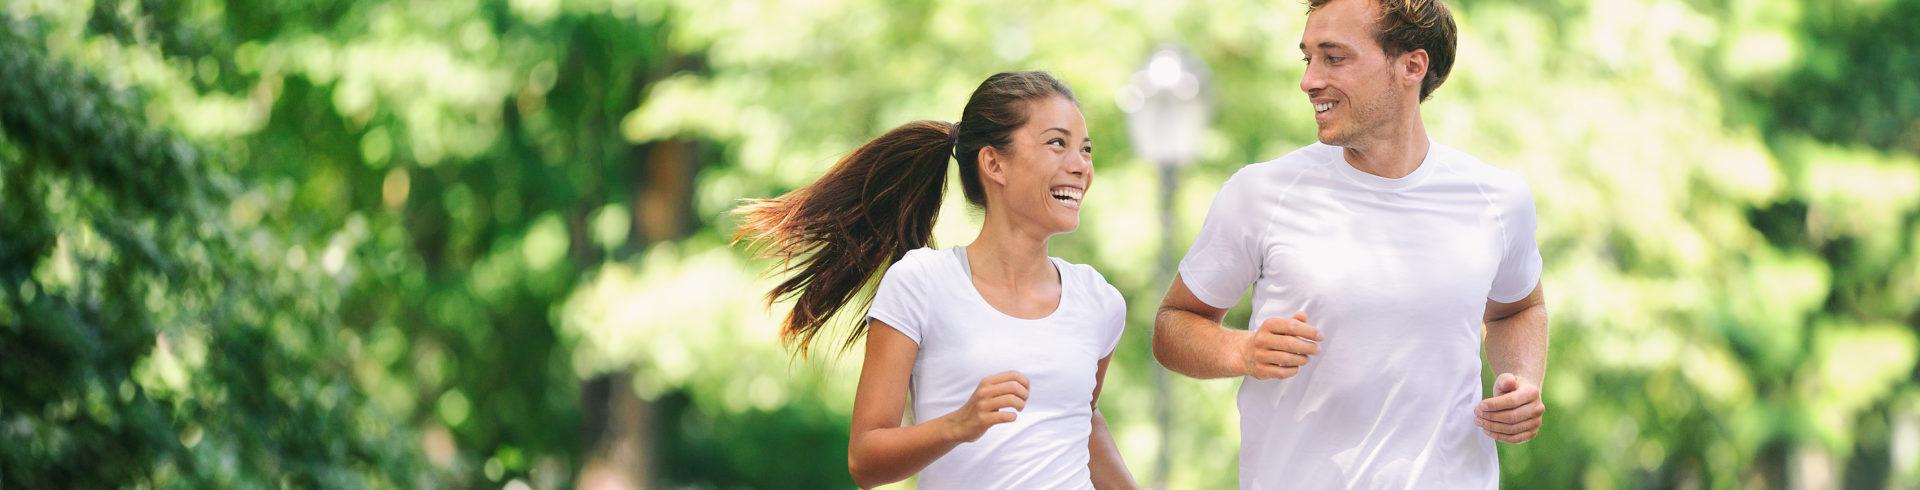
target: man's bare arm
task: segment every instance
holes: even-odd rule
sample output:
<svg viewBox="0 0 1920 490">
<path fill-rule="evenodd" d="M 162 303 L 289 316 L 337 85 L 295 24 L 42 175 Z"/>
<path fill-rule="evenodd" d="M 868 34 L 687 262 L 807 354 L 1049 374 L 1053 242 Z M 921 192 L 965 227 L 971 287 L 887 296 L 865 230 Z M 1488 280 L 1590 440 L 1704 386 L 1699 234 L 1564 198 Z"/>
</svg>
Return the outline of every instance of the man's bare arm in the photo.
<svg viewBox="0 0 1920 490">
<path fill-rule="evenodd" d="M 1477 424 L 1496 440 L 1509 443 L 1524 443 L 1534 438 L 1543 424 L 1546 407 L 1540 391 L 1545 374 L 1549 332 L 1544 296 L 1541 285 L 1536 284 L 1533 292 L 1521 300 L 1511 303 L 1488 302 L 1485 315 L 1486 333 L 1485 346 L 1490 364 L 1498 374 L 1493 387 L 1494 395 L 1479 404 Z"/>
<path fill-rule="evenodd" d="M 1155 359 L 1170 370 L 1195 378 L 1215 378 L 1249 376 L 1259 379 L 1281 379 L 1293 377 L 1317 350 L 1320 332 L 1308 323 L 1305 313 L 1298 313 L 1291 317 L 1266 319 L 1254 332 L 1229 329 L 1220 324 L 1226 310 L 1208 304 L 1196 297 L 1177 274 L 1156 316 L 1153 344 Z"/>
</svg>

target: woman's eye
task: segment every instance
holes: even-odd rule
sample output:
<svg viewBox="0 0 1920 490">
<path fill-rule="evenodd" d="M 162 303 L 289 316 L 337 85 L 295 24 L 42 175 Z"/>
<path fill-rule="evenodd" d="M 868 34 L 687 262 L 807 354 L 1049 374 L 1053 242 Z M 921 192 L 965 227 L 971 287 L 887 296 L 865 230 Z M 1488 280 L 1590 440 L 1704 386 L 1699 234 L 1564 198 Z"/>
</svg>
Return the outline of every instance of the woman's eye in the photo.
<svg viewBox="0 0 1920 490">
<path fill-rule="evenodd" d="M 1053 145 L 1061 147 L 1064 147 L 1064 142 L 1062 139 L 1056 138 L 1047 142 L 1048 145 Z"/>
<path fill-rule="evenodd" d="M 1080 150 L 1084 153 L 1091 155 L 1093 152 L 1093 148 L 1089 146 L 1090 147 L 1084 147 Z"/>
</svg>

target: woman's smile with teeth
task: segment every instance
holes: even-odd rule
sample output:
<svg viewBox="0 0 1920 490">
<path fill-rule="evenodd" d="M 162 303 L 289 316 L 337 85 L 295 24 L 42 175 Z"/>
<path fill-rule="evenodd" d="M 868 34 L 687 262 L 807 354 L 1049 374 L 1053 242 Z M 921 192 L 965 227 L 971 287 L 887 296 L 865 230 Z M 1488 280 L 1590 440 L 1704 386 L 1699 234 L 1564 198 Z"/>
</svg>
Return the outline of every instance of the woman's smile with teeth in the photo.
<svg viewBox="0 0 1920 490">
<path fill-rule="evenodd" d="M 1052 197 L 1063 205 L 1076 210 L 1079 207 L 1084 191 L 1077 188 L 1064 186 L 1054 187 L 1051 191 Z"/>
</svg>

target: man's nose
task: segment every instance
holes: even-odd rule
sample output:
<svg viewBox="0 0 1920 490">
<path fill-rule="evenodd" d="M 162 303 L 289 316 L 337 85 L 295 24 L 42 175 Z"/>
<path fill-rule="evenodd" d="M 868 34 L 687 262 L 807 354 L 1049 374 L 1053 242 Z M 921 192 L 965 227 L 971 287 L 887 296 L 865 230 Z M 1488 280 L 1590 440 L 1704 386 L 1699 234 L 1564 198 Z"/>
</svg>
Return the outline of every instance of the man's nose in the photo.
<svg viewBox="0 0 1920 490">
<path fill-rule="evenodd" d="M 1309 95 L 1314 95 L 1316 92 L 1325 87 L 1324 79 L 1317 65 L 1309 64 L 1303 74 L 1300 84 L 1300 89 Z"/>
</svg>

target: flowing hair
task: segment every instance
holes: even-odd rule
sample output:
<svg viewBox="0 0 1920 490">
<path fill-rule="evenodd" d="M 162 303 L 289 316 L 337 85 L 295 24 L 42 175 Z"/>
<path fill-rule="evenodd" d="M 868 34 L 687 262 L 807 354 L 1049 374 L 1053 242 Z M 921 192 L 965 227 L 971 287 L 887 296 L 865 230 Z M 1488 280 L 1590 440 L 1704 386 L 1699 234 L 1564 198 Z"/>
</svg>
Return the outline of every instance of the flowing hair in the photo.
<svg viewBox="0 0 1920 490">
<path fill-rule="evenodd" d="M 781 326 L 781 343 L 802 357 L 827 324 L 858 297 L 858 311 L 866 312 L 872 297 L 860 294 L 887 267 L 915 248 L 928 247 L 945 189 L 948 160 L 957 160 L 963 192 L 970 203 L 984 208 L 987 204 L 977 165 L 980 149 L 991 146 L 1005 152 L 1013 131 L 1026 123 L 1028 102 L 1057 96 L 1078 103 L 1066 85 L 1045 72 L 1009 72 L 990 76 L 971 95 L 959 122 L 915 121 L 890 130 L 844 156 L 818 180 L 779 197 L 748 200 L 733 212 L 743 219 L 734 241 L 747 240 L 757 256 L 774 260 L 773 274 L 786 277 L 767 294 L 768 304 L 794 297 L 795 303 Z M 841 348 L 850 347 L 867 333 L 864 317 L 853 325 Z"/>
</svg>

